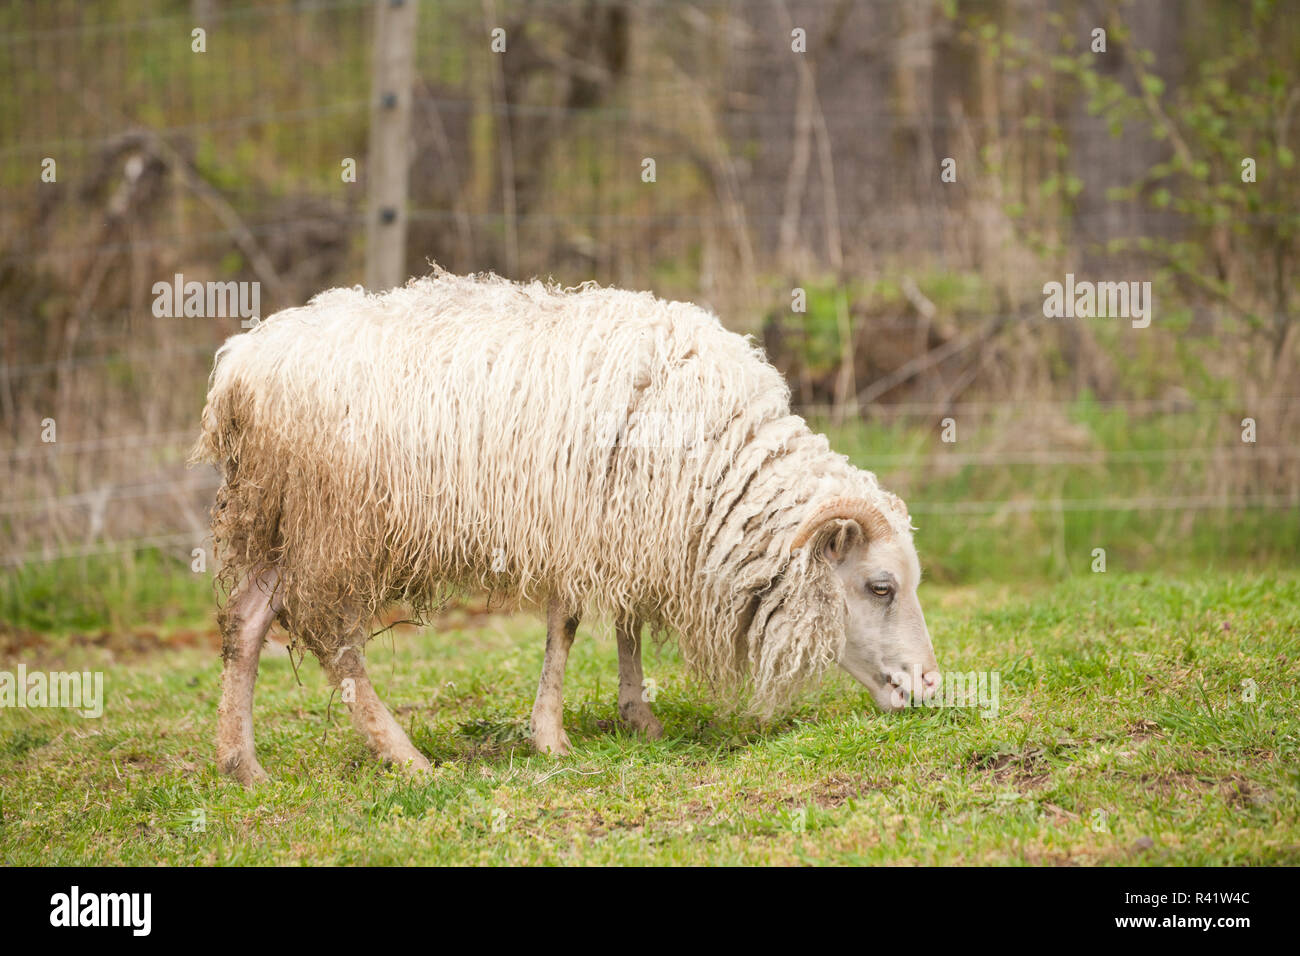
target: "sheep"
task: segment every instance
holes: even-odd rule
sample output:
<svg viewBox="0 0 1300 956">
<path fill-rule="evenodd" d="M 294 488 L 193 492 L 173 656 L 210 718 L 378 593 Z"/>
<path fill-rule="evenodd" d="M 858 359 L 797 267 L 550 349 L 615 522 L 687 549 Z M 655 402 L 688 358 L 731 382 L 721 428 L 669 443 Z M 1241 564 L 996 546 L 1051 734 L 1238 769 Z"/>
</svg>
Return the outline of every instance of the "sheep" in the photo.
<svg viewBox="0 0 1300 956">
<path fill-rule="evenodd" d="M 487 589 L 545 603 L 548 639 L 530 725 L 536 750 L 561 756 L 571 749 L 561 718 L 565 662 L 582 615 L 598 614 L 614 620 L 619 660 L 618 712 L 624 725 L 655 738 L 663 731 L 643 693 L 642 635 L 675 640 L 688 670 L 745 701 L 758 718 L 768 718 L 833 663 L 867 686 L 876 705 L 892 711 L 933 693 L 940 677 L 916 589 L 921 574 L 906 506 L 791 413 L 788 386 L 758 348 L 698 306 L 588 283 L 568 290 L 544 282 L 515 283 L 490 274 L 464 277 L 436 271 L 383 294 L 332 288 L 227 340 L 216 355 L 193 462 L 214 462 L 224 475 L 211 515 L 226 600 L 219 613 L 224 661 L 217 748 L 220 769 L 248 785 L 266 778 L 253 746 L 252 699 L 261 642 L 277 618 L 343 690 L 355 725 L 379 759 L 418 772 L 430 767 L 376 695 L 363 666 L 370 623 L 387 604 L 400 601 L 420 616 L 463 589 Z"/>
</svg>

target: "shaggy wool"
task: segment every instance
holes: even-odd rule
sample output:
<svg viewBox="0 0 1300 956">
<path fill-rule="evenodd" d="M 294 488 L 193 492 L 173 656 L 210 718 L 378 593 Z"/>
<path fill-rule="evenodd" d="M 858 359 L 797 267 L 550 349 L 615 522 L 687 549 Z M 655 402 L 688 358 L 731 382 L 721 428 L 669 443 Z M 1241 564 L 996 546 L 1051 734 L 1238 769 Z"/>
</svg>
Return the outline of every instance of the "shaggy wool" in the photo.
<svg viewBox="0 0 1300 956">
<path fill-rule="evenodd" d="M 272 316 L 219 349 L 193 459 L 215 463 L 225 476 L 213 510 L 213 531 L 227 588 L 262 566 L 277 564 L 290 633 L 317 654 L 330 654 L 363 634 L 383 606 L 400 601 L 422 614 L 457 589 L 479 588 L 560 599 L 573 614 L 634 614 L 677 642 L 686 665 L 715 684 L 747 688 L 753 710 L 768 714 L 839 657 L 845 638 L 845 595 L 814 547 L 789 550 L 796 529 L 818 502 L 839 494 L 865 499 L 881 509 L 897 534 L 911 536 L 905 507 L 790 412 L 788 386 L 759 350 L 699 306 L 588 284 L 573 289 L 438 272 L 383 294 L 336 288 Z"/>
</svg>

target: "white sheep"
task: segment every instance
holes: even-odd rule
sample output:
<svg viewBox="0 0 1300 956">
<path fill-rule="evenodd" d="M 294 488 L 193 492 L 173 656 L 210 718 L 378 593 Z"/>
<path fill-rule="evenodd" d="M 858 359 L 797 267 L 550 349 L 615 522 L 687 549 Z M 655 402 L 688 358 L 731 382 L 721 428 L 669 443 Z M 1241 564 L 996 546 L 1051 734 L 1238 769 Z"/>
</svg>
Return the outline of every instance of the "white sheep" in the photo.
<svg viewBox="0 0 1300 956">
<path fill-rule="evenodd" d="M 751 710 L 767 716 L 834 661 L 866 685 L 879 707 L 894 709 L 938 686 L 937 666 L 916 592 L 920 572 L 905 506 L 790 413 L 788 390 L 780 375 L 748 341 L 696 306 L 588 284 L 574 289 L 439 272 L 383 294 L 331 289 L 228 340 L 218 352 L 194 458 L 219 464 L 225 479 L 213 508 L 213 530 L 230 596 L 222 611 L 224 673 L 218 736 L 219 767 L 247 784 L 265 777 L 252 747 L 252 694 L 262 639 L 277 616 L 345 690 L 355 724 L 380 758 L 418 771 L 430 766 L 374 694 L 362 657 L 375 614 L 394 601 L 424 613 L 456 588 L 488 588 L 547 600 L 547 646 L 531 725 L 537 749 L 561 755 L 570 748 L 561 720 L 564 664 L 581 614 L 600 613 L 614 618 L 619 652 L 619 714 L 627 725 L 656 737 L 662 730 L 642 692 L 641 630 L 675 637 L 686 665 L 718 686 L 748 689 Z"/>
</svg>

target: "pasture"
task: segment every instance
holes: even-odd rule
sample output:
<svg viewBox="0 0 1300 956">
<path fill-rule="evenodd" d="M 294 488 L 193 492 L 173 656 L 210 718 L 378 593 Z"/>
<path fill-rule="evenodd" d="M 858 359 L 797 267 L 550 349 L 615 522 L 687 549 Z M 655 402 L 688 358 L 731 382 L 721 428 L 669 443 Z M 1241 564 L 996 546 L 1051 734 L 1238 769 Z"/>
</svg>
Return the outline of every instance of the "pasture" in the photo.
<svg viewBox="0 0 1300 956">
<path fill-rule="evenodd" d="M 209 634 L 185 624 L 105 640 L 70 632 L 21 651 L 27 668 L 100 670 L 105 674 L 104 716 L 89 720 L 64 709 L 0 709 L 0 862 L 7 864 L 1179 864 L 1224 865 L 1300 862 L 1300 716 L 1295 691 L 1300 642 L 1300 576 L 1292 572 L 1240 571 L 1205 574 L 1080 574 L 1063 583 L 923 584 L 921 595 L 944 672 L 997 672 L 997 704 L 878 713 L 865 690 L 838 672 L 767 727 L 730 712 L 707 689 L 684 679 L 670 648 L 647 648 L 646 663 L 665 737 L 649 743 L 617 728 L 615 649 L 608 626 L 583 623 L 568 667 L 565 720 L 575 753 L 558 761 L 538 756 L 529 748 L 527 721 L 545 640 L 538 616 L 453 607 L 424 629 L 397 627 L 371 641 L 369 659 L 377 689 L 436 769 L 431 779 L 409 781 L 374 763 L 311 657 L 296 665 L 285 652 L 263 656 L 255 708 L 258 753 L 273 781 L 251 792 L 217 774 L 212 754 L 221 661 Z"/>
</svg>

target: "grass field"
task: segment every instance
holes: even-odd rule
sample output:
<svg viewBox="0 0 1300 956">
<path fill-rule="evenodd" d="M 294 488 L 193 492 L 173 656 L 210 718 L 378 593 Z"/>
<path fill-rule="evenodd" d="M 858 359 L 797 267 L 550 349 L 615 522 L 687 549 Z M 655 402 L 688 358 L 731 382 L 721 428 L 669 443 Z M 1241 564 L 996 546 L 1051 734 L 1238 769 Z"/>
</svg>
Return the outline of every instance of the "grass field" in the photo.
<svg viewBox="0 0 1300 956">
<path fill-rule="evenodd" d="M 543 626 L 533 615 L 447 619 L 436 629 L 384 635 L 371 644 L 370 671 L 383 697 L 437 768 L 430 780 L 410 782 L 374 764 L 310 658 L 295 669 L 285 654 L 263 657 L 255 710 L 259 755 L 274 781 L 249 793 L 215 773 L 212 748 L 221 662 L 211 647 L 177 647 L 138 653 L 58 638 L 21 657 L 28 668 L 103 670 L 105 714 L 90 720 L 64 710 L 0 709 L 0 862 L 7 864 L 463 863 L 728 864 L 870 863 L 1221 864 L 1300 863 L 1300 722 L 1296 686 L 1300 639 L 1300 573 L 1237 572 L 1204 578 L 1090 573 L 1059 584 L 922 585 L 922 598 L 944 670 L 998 672 L 997 705 L 880 714 L 863 689 L 837 673 L 771 726 L 732 716 L 702 688 L 685 681 L 670 649 L 646 652 L 666 737 L 649 743 L 615 728 L 616 653 L 605 628 L 581 629 L 568 670 L 566 722 L 576 752 L 558 762 L 534 755 L 527 744 L 527 721 L 543 648 Z"/>
</svg>

